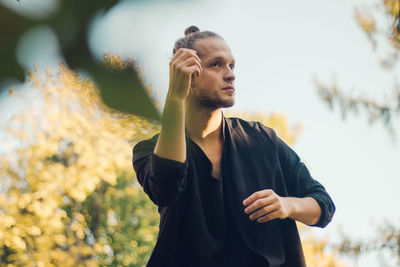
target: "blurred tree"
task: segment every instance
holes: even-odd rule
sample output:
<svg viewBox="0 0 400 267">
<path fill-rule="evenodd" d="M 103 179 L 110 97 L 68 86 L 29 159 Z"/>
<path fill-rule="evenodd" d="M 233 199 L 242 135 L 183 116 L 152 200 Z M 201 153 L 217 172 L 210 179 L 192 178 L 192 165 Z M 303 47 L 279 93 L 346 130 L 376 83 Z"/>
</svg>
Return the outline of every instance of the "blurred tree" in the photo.
<svg viewBox="0 0 400 267">
<path fill-rule="evenodd" d="M 400 0 L 379 0 L 378 7 L 378 16 L 383 17 L 383 21 L 387 24 L 378 27 L 377 17 L 365 10 L 355 9 L 355 16 L 358 23 L 367 36 L 374 50 L 380 45 L 388 44 L 390 51 L 385 58 L 380 59 L 380 64 L 383 69 L 396 72 L 395 68 L 400 58 Z M 394 134 L 393 124 L 393 120 L 398 119 L 400 112 L 400 87 L 396 80 L 391 97 L 379 103 L 375 100 L 379 95 L 374 98 L 358 97 L 347 95 L 338 87 L 335 80 L 332 85 L 327 85 L 315 80 L 320 97 L 332 107 L 338 105 L 344 117 L 349 111 L 357 113 L 363 108 L 368 115 L 370 123 L 381 119 L 391 134 Z M 400 266 L 400 227 L 390 222 L 386 222 L 378 225 L 378 230 L 373 233 L 375 237 L 365 238 L 361 240 L 353 240 L 344 233 L 340 247 L 340 252 L 348 255 L 356 259 L 361 256 L 366 254 L 377 253 L 383 266 L 390 266 L 386 262 L 392 260 L 396 261 L 396 266 Z M 385 92 L 378 92 L 382 96 Z"/>
<path fill-rule="evenodd" d="M 370 124 L 381 119 L 390 133 L 394 135 L 393 120 L 398 119 L 400 114 L 400 87 L 397 81 L 394 85 L 390 97 L 377 101 L 380 97 L 384 96 L 386 92 L 380 91 L 375 97 L 370 98 L 360 93 L 360 96 L 348 95 L 337 85 L 336 79 L 332 80 L 332 84 L 327 84 L 314 79 L 314 82 L 318 90 L 319 97 L 331 107 L 337 106 L 341 111 L 344 118 L 348 112 L 358 113 L 362 110 L 367 113 Z M 389 71 L 393 70 L 399 60 L 400 46 L 400 22 L 399 18 L 400 4 L 400 0 L 379 0 L 378 11 L 386 24 L 378 27 L 376 16 L 371 15 L 368 11 L 362 11 L 358 8 L 355 9 L 355 17 L 359 25 L 370 41 L 374 50 L 378 47 L 378 42 L 381 46 L 388 44 L 390 52 L 386 57 L 380 60 L 380 64 L 384 69 Z"/>
<path fill-rule="evenodd" d="M 1 129 L 6 136 L 0 160 L 0 222 L 0 266 L 95 266 L 102 265 L 125 266 L 142 266 L 155 240 L 158 223 L 157 211 L 150 203 L 135 181 L 131 165 L 131 148 L 136 141 L 152 135 L 158 126 L 138 116 L 115 112 L 103 104 L 93 83 L 61 65 L 59 73 L 54 75 L 50 71 L 43 76 L 36 72 L 30 74 L 30 81 L 26 86 L 36 87 L 36 99 L 28 104 L 23 111 L 17 115 Z M 24 96 L 15 89 L 12 97 Z M 132 62 L 126 62 L 120 66 L 131 66 Z M 111 57 L 106 60 L 112 61 Z"/>
<path fill-rule="evenodd" d="M 289 121 L 286 115 L 278 113 L 268 114 L 262 111 L 256 112 L 236 111 L 228 110 L 224 112 L 226 116 L 235 117 L 239 117 L 246 120 L 253 121 L 258 121 L 274 129 L 279 137 L 283 139 L 287 144 L 292 145 L 294 144 L 297 138 L 300 134 L 302 130 L 302 124 L 300 123 L 290 126 Z"/>
<path fill-rule="evenodd" d="M 302 238 L 302 243 L 305 256 L 307 264 L 307 266 L 312 267 L 345 267 L 348 266 L 338 260 L 339 252 L 340 252 L 338 248 L 333 248 L 328 239 L 328 238 L 323 239 L 319 239 L 314 236 L 303 224 L 298 223 L 299 228 Z"/>
<path fill-rule="evenodd" d="M 373 231 L 373 236 L 359 240 L 354 240 L 344 233 L 342 233 L 342 240 L 339 246 L 339 252 L 352 258 L 357 260 L 362 256 L 369 254 L 372 255 L 376 255 L 382 266 L 400 266 L 400 225 L 396 225 L 390 221 L 386 221 L 377 225 L 377 230 Z"/>
<path fill-rule="evenodd" d="M 2 61 L 0 65 L 0 83 L 13 78 L 23 81 L 25 76 L 24 71 L 17 61 L 16 47 L 23 34 L 34 27 L 46 25 L 55 33 L 61 50 L 61 54 L 69 68 L 84 70 L 93 78 L 101 92 L 102 97 L 105 103 L 114 109 L 140 115 L 150 119 L 158 120 L 160 116 L 158 111 L 149 97 L 134 68 L 129 68 L 116 72 L 105 68 L 94 60 L 88 47 L 87 36 L 88 30 L 94 16 L 101 13 L 105 14 L 111 8 L 119 2 L 118 0 L 87 0 L 82 2 L 63 0 L 54 0 L 54 9 L 41 16 L 30 16 L 6 7 L 4 3 L 0 3 L 0 57 Z M 18 4 L 23 8 L 27 4 L 23 1 Z M 0 91 L 5 88 L 0 85 Z"/>
</svg>

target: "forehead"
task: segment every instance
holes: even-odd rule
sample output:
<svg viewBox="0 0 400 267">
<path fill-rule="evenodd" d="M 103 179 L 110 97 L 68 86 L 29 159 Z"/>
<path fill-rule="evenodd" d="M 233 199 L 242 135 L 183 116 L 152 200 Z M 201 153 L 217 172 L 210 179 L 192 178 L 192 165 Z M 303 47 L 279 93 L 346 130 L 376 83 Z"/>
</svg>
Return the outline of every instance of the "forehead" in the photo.
<svg viewBox="0 0 400 267">
<path fill-rule="evenodd" d="M 210 37 L 202 39 L 196 41 L 195 44 L 195 48 L 199 56 L 202 60 L 206 60 L 211 58 L 220 57 L 230 61 L 234 61 L 234 57 L 233 56 L 230 48 L 223 39 L 222 39 L 215 37 Z"/>
</svg>

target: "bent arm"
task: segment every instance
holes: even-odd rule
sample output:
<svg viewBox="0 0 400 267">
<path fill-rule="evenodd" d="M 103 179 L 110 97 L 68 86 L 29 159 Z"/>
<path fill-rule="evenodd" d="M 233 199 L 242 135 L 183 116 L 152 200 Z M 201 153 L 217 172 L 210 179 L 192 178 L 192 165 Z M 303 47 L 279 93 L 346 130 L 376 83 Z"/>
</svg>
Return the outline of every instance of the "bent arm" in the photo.
<svg viewBox="0 0 400 267">
<path fill-rule="evenodd" d="M 154 153 L 158 156 L 162 158 L 173 160 L 183 163 L 186 159 L 186 150 L 185 127 L 185 123 L 184 100 L 177 98 L 171 97 L 167 97 L 167 98 L 163 114 L 161 131 L 154 150 Z"/>
<path fill-rule="evenodd" d="M 316 180 L 312 178 L 307 168 L 300 160 L 297 154 L 291 149 L 281 140 L 278 139 L 278 151 L 284 175 L 287 182 L 288 193 L 289 195 L 304 200 L 299 200 L 295 208 L 301 212 L 295 216 L 303 217 L 305 213 L 311 215 L 311 217 L 320 217 L 317 222 L 307 220 L 306 224 L 321 227 L 325 227 L 332 219 L 335 212 L 335 206 L 331 198 L 323 186 Z M 319 216 L 313 216 L 315 210 L 319 210 L 320 212 Z M 318 207 L 313 208 L 316 202 Z"/>
<path fill-rule="evenodd" d="M 153 152 L 158 136 L 157 134 L 154 137 L 148 140 L 142 141 L 135 145 L 133 149 L 133 157 L 132 161 L 136 176 L 144 191 L 155 204 L 162 207 L 167 206 L 173 201 L 180 191 L 184 190 L 186 186 L 186 179 L 185 179 L 188 166 L 187 162 L 183 163 L 177 161 L 166 159 L 159 157 Z"/>
<path fill-rule="evenodd" d="M 244 212 L 249 215 L 249 219 L 253 220 L 257 219 L 257 222 L 264 223 L 276 219 L 284 219 L 289 218 L 303 223 L 309 225 L 317 225 L 320 221 L 322 211 L 317 201 L 311 197 L 305 197 L 301 198 L 295 197 L 282 197 L 277 194 L 271 189 L 265 189 L 254 193 L 244 200 L 242 204 L 246 207 Z"/>
<path fill-rule="evenodd" d="M 156 146 L 153 153 L 162 158 L 173 160 L 183 163 L 186 159 L 186 150 L 185 127 L 185 121 L 184 100 L 176 98 L 167 98 L 164 109 L 162 122 L 161 127 L 160 135 L 158 138 Z"/>
<path fill-rule="evenodd" d="M 316 180 L 312 178 L 306 166 L 301 161 L 298 155 L 286 144 L 277 136 L 273 130 L 260 124 L 260 128 L 264 133 L 265 140 L 276 144 L 279 162 L 285 181 L 287 189 L 284 196 L 292 197 L 294 198 L 287 201 L 293 208 L 293 213 L 291 216 L 309 225 L 320 227 L 325 227 L 332 219 L 336 208 L 330 196 L 322 185 Z"/>
<path fill-rule="evenodd" d="M 177 161 L 183 163 L 186 159 L 185 119 L 185 100 L 189 93 L 191 82 L 191 78 L 193 74 L 199 75 L 201 71 L 200 59 L 196 54 L 196 50 L 186 49 L 179 49 L 170 61 L 170 81 L 168 93 L 163 113 L 163 115 L 160 136 L 158 138 L 154 153 L 160 157 Z"/>
<path fill-rule="evenodd" d="M 170 63 L 170 82 L 168 94 L 165 105 L 161 125 L 161 130 L 159 136 L 155 136 L 150 140 L 140 142 L 133 148 L 133 158 L 132 162 L 139 182 L 152 201 L 159 206 L 168 206 L 178 194 L 178 192 L 183 191 L 186 186 L 186 173 L 188 168 L 188 164 L 186 160 L 185 116 L 185 100 L 189 92 L 192 74 L 195 72 L 199 74 L 201 70 L 200 60 L 196 54 L 196 51 L 188 49 L 179 49 L 173 57 Z"/>
</svg>

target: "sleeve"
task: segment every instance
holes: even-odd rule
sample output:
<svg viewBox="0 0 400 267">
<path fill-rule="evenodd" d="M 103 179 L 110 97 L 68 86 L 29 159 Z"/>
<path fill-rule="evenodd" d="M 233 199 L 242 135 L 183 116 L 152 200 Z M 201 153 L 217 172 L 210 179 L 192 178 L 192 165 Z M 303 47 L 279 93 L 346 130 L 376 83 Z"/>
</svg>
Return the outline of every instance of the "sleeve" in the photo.
<svg viewBox="0 0 400 267">
<path fill-rule="evenodd" d="M 306 166 L 301 161 L 298 155 L 283 141 L 277 136 L 277 145 L 279 161 L 286 181 L 289 195 L 296 197 L 313 197 L 318 203 L 322 212 L 319 222 L 312 226 L 324 227 L 331 221 L 335 211 L 335 206 L 331 198 L 323 186 L 317 181 L 312 178 Z"/>
<path fill-rule="evenodd" d="M 168 206 L 175 198 L 179 192 L 184 191 L 186 184 L 186 179 L 188 167 L 187 159 L 184 163 L 160 157 L 153 153 L 157 138 L 156 136 L 151 139 L 140 142 L 134 146 L 132 163 L 138 180 L 144 191 L 155 204 L 160 207 Z"/>
</svg>

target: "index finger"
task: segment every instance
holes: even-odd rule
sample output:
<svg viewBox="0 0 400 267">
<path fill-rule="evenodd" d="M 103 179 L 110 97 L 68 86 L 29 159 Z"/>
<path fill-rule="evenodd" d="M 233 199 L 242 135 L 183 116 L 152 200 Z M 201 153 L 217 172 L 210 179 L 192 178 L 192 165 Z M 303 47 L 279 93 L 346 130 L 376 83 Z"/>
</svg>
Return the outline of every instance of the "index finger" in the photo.
<svg viewBox="0 0 400 267">
<path fill-rule="evenodd" d="M 194 56 L 198 58 L 199 58 L 197 54 L 197 51 L 193 49 L 187 48 L 180 48 L 176 51 L 175 55 L 185 53 L 183 52 L 188 52 L 192 54 Z"/>
<path fill-rule="evenodd" d="M 247 206 L 251 204 L 255 201 L 260 198 L 269 196 L 273 191 L 270 189 L 266 189 L 264 190 L 258 191 L 250 195 L 250 196 L 243 200 L 243 202 L 242 202 L 244 206 Z"/>
<path fill-rule="evenodd" d="M 192 57 L 196 58 L 200 65 L 201 62 L 196 50 L 185 48 L 181 48 L 177 50 L 177 51 L 173 56 L 170 62 L 171 65 L 173 62 L 177 62 L 185 60 L 191 57 Z"/>
</svg>

